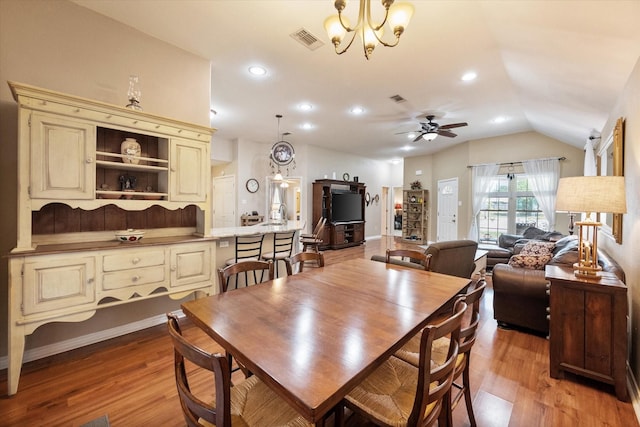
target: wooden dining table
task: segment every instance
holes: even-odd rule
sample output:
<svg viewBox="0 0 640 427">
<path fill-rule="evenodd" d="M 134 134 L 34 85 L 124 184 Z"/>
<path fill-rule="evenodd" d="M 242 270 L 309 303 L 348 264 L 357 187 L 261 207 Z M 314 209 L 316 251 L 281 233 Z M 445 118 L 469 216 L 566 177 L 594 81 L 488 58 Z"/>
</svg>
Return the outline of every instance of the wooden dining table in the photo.
<svg viewBox="0 0 640 427">
<path fill-rule="evenodd" d="M 319 423 L 348 392 L 433 319 L 435 313 L 450 303 L 470 284 L 471 280 L 363 259 L 353 259 L 255 285 L 183 303 L 181 308 L 190 319 L 276 392 L 310 422 Z"/>
</svg>

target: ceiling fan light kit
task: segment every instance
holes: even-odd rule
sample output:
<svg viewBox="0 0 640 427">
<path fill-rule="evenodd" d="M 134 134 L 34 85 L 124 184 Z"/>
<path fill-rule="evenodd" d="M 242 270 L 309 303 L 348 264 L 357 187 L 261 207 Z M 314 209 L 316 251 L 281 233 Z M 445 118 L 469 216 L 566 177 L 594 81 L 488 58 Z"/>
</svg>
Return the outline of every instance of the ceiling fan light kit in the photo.
<svg viewBox="0 0 640 427">
<path fill-rule="evenodd" d="M 433 115 L 426 115 L 428 122 L 426 123 L 420 121 L 421 129 L 417 131 L 399 132 L 402 134 L 406 133 L 416 135 L 412 142 L 416 142 L 422 139 L 431 142 L 439 135 L 452 138 L 458 136 L 449 130 L 450 129 L 469 125 L 465 122 L 455 123 L 454 124 L 440 125 L 432 120 L 436 117 Z"/>
<path fill-rule="evenodd" d="M 362 41 L 365 56 L 367 61 L 378 43 L 386 47 L 395 47 L 399 42 L 400 36 L 404 33 L 412 16 L 414 9 L 413 5 L 409 3 L 394 3 L 394 0 L 381 0 L 381 4 L 385 8 L 384 19 L 379 23 L 373 22 L 371 18 L 371 0 L 360 0 L 358 18 L 355 26 L 351 27 L 349 19 L 341 14 L 346 6 L 346 0 L 335 0 L 334 6 L 339 13 L 326 18 L 324 26 L 329 38 L 333 44 L 338 55 L 347 51 L 354 41 L 357 33 Z M 395 41 L 389 43 L 382 40 L 385 24 L 389 25 L 395 37 Z M 346 46 L 340 51 L 340 46 L 347 33 L 352 33 L 351 38 Z"/>
</svg>

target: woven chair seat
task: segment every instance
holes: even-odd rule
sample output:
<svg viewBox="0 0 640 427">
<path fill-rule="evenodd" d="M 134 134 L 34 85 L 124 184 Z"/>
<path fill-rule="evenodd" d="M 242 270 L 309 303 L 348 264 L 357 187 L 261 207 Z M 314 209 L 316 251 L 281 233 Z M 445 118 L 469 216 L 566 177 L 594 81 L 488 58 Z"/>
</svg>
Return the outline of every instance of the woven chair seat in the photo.
<svg viewBox="0 0 640 427">
<path fill-rule="evenodd" d="M 392 357 L 385 361 L 382 365 L 349 393 L 345 399 L 351 404 L 372 415 L 377 419 L 391 426 L 406 426 L 409 417 L 413 408 L 417 386 L 418 374 L 418 368 L 398 358 Z M 425 417 L 435 408 L 436 402 L 427 406 Z M 430 388 L 434 387 L 437 383 L 431 383 Z"/>
<path fill-rule="evenodd" d="M 274 252 L 269 252 L 262 254 L 261 258 L 263 259 L 272 260 L 283 260 L 289 257 L 290 253 L 283 252 L 277 253 L 276 253 L 274 257 Z"/>
<path fill-rule="evenodd" d="M 410 341 L 394 354 L 394 356 L 414 366 L 418 366 L 419 361 L 420 339 L 420 334 L 416 334 Z M 434 341 L 432 351 L 432 363 L 433 363 L 439 366 L 445 362 L 449 345 L 449 340 L 446 336 Z M 464 354 L 458 354 L 455 365 L 457 370 L 464 362 L 466 355 Z"/>
<path fill-rule="evenodd" d="M 244 427 L 261 426 L 301 427 L 312 425 L 281 399 L 265 384 L 255 376 L 251 376 L 239 384 L 235 384 L 231 389 L 230 401 L 231 407 L 231 425 Z M 201 425 L 214 427 L 214 425 L 200 418 Z"/>
</svg>

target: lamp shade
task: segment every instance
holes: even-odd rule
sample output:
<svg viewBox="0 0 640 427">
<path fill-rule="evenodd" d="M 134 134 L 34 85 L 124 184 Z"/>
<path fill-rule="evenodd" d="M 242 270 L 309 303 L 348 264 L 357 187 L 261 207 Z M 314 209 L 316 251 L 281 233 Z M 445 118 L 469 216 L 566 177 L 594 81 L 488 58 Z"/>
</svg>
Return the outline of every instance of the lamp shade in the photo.
<svg viewBox="0 0 640 427">
<path fill-rule="evenodd" d="M 556 211 L 562 212 L 609 213 L 626 213 L 626 197 L 625 192 L 624 177 L 618 176 L 581 176 L 577 177 L 567 177 L 559 179 L 556 201 Z"/>
<path fill-rule="evenodd" d="M 426 140 L 427 141 L 433 141 L 438 135 L 438 133 L 434 131 L 430 131 L 422 135 L 422 138 Z"/>
</svg>

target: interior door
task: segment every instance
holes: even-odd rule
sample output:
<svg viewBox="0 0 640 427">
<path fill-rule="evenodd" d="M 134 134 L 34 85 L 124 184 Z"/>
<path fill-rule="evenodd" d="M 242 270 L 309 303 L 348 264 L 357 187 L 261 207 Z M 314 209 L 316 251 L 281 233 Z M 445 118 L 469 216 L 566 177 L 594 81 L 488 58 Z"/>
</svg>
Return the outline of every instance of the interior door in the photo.
<svg viewBox="0 0 640 427">
<path fill-rule="evenodd" d="M 458 193 L 458 178 L 438 181 L 437 230 L 437 241 L 457 240 Z"/>
<path fill-rule="evenodd" d="M 235 176 L 230 175 L 213 178 L 213 226 L 217 228 L 220 227 L 231 227 L 236 226 L 236 199 Z"/>
</svg>

